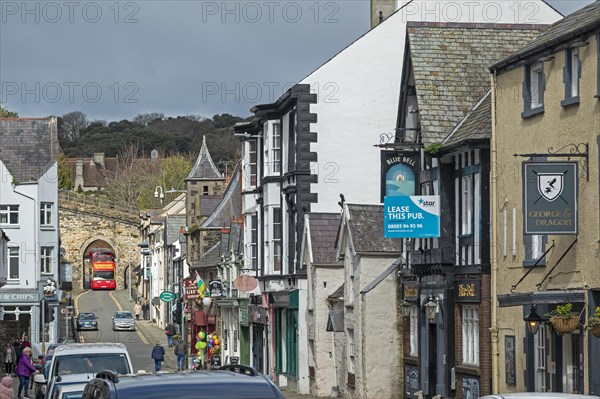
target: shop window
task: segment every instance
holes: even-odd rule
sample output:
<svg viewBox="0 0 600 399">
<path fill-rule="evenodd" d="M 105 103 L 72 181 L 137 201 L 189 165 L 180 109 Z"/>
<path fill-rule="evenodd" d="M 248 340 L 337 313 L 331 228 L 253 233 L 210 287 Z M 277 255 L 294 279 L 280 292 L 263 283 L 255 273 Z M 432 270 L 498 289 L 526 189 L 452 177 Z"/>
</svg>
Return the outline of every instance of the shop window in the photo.
<svg viewBox="0 0 600 399">
<path fill-rule="evenodd" d="M 477 305 L 464 305 L 462 308 L 462 333 L 463 355 L 463 364 L 475 366 L 479 366 L 479 309 Z"/>
</svg>

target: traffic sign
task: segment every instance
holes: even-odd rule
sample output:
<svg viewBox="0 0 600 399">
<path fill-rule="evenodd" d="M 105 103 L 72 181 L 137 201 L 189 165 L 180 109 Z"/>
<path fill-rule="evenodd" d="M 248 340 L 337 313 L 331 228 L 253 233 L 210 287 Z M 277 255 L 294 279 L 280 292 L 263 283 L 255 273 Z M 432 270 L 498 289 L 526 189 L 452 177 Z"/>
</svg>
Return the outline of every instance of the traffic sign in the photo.
<svg viewBox="0 0 600 399">
<path fill-rule="evenodd" d="M 159 296 L 160 300 L 161 300 L 164 302 L 170 302 L 174 300 L 175 299 L 175 295 L 173 292 L 169 291 L 163 291 Z"/>
</svg>

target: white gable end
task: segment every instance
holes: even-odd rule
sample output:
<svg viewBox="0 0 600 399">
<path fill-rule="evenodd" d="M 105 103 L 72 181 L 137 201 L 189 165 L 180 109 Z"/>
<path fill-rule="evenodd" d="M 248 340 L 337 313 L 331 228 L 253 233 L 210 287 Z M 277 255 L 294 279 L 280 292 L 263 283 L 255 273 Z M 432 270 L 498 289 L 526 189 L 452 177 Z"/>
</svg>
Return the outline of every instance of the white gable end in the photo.
<svg viewBox="0 0 600 399">
<path fill-rule="evenodd" d="M 312 125 L 311 131 L 318 133 L 318 142 L 311 145 L 311 150 L 318 153 L 319 161 L 312 164 L 312 170 L 318 174 L 318 183 L 312 185 L 312 193 L 318 193 L 319 203 L 313 204 L 311 212 L 332 212 L 338 209 L 339 194 L 343 193 L 352 203 L 379 203 L 380 197 L 380 150 L 372 145 L 379 143 L 381 133 L 391 133 L 396 125 L 407 21 L 544 24 L 550 24 L 562 18 L 560 14 L 541 0 L 491 1 L 448 1 L 414 0 L 399 10 L 379 25 L 354 42 L 300 82 L 311 86 L 312 92 L 317 94 L 318 102 L 310 108 L 318 117 L 318 122 Z"/>
</svg>

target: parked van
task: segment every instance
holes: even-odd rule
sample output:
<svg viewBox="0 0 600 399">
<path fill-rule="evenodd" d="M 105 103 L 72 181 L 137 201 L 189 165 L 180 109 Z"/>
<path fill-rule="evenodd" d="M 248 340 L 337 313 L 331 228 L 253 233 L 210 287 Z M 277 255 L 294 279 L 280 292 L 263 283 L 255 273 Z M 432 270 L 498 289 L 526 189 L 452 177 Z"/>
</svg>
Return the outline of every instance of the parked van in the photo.
<svg viewBox="0 0 600 399">
<path fill-rule="evenodd" d="M 94 375 L 102 370 L 112 370 L 118 374 L 129 374 L 133 372 L 133 366 L 128 352 L 124 344 L 120 343 L 75 343 L 71 344 L 62 344 L 55 349 L 47 374 L 47 377 L 42 374 L 35 374 L 34 381 L 36 385 L 36 398 L 51 397 L 45 393 L 52 393 L 52 388 L 56 381 L 60 382 L 62 376 L 79 374 L 84 382 L 90 375 Z"/>
</svg>

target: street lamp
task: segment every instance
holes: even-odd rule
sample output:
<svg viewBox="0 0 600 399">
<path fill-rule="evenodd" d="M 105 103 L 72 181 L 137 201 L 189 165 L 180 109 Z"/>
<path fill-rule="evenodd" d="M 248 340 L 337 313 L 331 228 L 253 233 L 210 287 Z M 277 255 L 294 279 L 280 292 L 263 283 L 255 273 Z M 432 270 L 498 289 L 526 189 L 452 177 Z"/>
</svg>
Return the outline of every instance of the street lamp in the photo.
<svg viewBox="0 0 600 399">
<path fill-rule="evenodd" d="M 160 199 L 160 203 L 162 206 L 163 202 L 164 194 L 163 189 L 161 186 L 156 186 L 154 194 L 155 198 L 159 198 Z"/>
<path fill-rule="evenodd" d="M 529 314 L 523 319 L 526 321 L 526 324 L 528 332 L 534 335 L 538 332 L 540 324 L 540 323 L 544 321 L 542 317 L 537 314 L 535 304 L 532 304 Z"/>
<path fill-rule="evenodd" d="M 410 302 L 405 298 L 404 298 L 401 304 L 401 308 L 403 316 L 405 317 L 409 317 L 410 315 L 411 309 L 413 306 L 414 305 Z"/>
</svg>

